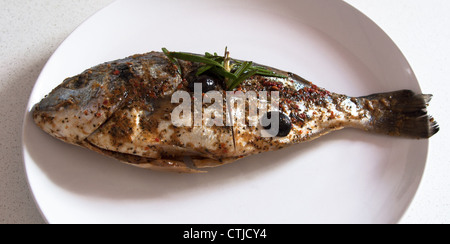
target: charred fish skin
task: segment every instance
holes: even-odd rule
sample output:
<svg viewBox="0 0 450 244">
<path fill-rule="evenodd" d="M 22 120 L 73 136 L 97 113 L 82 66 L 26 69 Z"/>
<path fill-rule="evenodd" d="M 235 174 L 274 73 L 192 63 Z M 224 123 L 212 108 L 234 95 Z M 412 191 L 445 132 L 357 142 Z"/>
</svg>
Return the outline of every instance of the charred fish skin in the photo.
<svg viewBox="0 0 450 244">
<path fill-rule="evenodd" d="M 203 66 L 199 63 L 179 60 L 179 68 L 164 53 L 152 52 L 102 64 L 87 70 L 79 75 L 67 79 L 32 109 L 34 122 L 47 133 L 59 139 L 72 144 L 78 145 L 135 166 L 148 169 L 192 173 L 203 172 L 197 169 L 220 166 L 254 154 L 277 150 L 296 144 L 313 140 L 333 131 L 349 127 L 358 128 L 366 131 L 396 136 L 419 138 L 428 138 L 438 132 L 439 128 L 436 122 L 426 113 L 426 107 L 431 99 L 431 95 L 416 94 L 410 91 L 401 91 L 358 97 L 352 97 L 328 91 L 295 74 L 264 66 L 284 78 L 255 75 L 243 81 L 237 89 L 245 94 L 252 92 L 279 92 L 280 105 L 278 109 L 289 124 L 289 130 L 276 137 L 262 137 L 263 125 L 251 126 L 246 123 L 238 123 L 232 126 L 197 126 L 177 127 L 172 123 L 171 114 L 178 105 L 171 102 L 171 98 L 174 93 L 180 91 L 189 92 L 193 97 L 192 83 L 199 80 L 195 74 Z M 226 91 L 222 83 L 210 87 L 225 95 Z M 182 160 L 187 156 L 191 158 L 195 168 L 188 167 Z M 245 106 L 243 111 L 233 111 L 237 114 L 247 115 L 249 106 Z M 261 96 L 246 101 L 250 103 L 261 103 Z M 206 110 L 210 104 L 203 104 L 202 110 Z M 216 76 L 209 80 L 217 80 Z"/>
</svg>

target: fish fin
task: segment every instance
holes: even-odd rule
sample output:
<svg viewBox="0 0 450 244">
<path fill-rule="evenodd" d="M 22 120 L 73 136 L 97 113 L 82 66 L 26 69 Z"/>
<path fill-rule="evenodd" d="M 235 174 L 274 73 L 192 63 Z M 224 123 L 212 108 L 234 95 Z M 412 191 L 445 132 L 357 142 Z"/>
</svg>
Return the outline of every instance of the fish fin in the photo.
<svg viewBox="0 0 450 244">
<path fill-rule="evenodd" d="M 388 135 L 423 139 L 429 138 L 434 135 L 439 131 L 439 126 L 435 120 L 427 112 L 427 107 L 432 98 L 432 95 L 422 94 L 417 94 L 409 90 L 402 90 L 393 92 L 369 95 L 361 98 L 364 102 L 364 107 L 372 112 L 372 119 L 370 123 L 369 130 L 379 133 L 388 134 Z"/>
<path fill-rule="evenodd" d="M 136 155 L 126 154 L 114 151 L 110 151 L 105 149 L 100 148 L 92 144 L 87 141 L 83 141 L 80 145 L 81 146 L 101 154 L 109 157 L 114 158 L 126 164 L 134 166 L 140 168 L 153 170 L 160 171 L 174 172 L 181 173 L 205 173 L 207 172 L 188 167 L 182 160 L 172 159 L 156 159 L 141 157 Z"/>
<path fill-rule="evenodd" d="M 203 159 L 192 159 L 193 162 L 195 167 L 199 169 L 207 168 L 211 168 L 218 167 L 223 165 L 232 163 L 238 160 L 240 158 L 231 158 L 217 159 L 213 159 L 205 158 Z"/>
</svg>

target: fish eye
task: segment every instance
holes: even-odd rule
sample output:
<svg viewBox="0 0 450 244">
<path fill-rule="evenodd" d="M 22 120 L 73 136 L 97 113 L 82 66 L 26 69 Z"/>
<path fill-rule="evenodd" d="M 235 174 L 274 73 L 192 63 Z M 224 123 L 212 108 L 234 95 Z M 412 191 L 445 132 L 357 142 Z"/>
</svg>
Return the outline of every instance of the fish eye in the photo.
<svg viewBox="0 0 450 244">
<path fill-rule="evenodd" d="M 202 92 L 205 93 L 211 91 L 216 90 L 217 86 L 218 83 L 216 79 L 210 76 L 206 75 L 202 75 L 198 77 L 197 77 L 190 82 L 188 87 L 190 91 L 194 92 L 194 87 L 195 83 L 201 83 L 202 85 Z"/>
<path fill-rule="evenodd" d="M 271 129 L 271 125 L 270 120 L 272 117 L 274 113 L 278 113 L 279 117 L 279 128 L 278 133 L 275 137 L 287 137 L 292 129 L 292 124 L 290 118 L 285 114 L 278 111 L 270 111 L 265 114 L 261 119 L 261 124 L 262 124 L 264 129 L 268 131 L 269 130 Z M 265 125 L 267 125 L 267 126 L 263 126 Z"/>
</svg>

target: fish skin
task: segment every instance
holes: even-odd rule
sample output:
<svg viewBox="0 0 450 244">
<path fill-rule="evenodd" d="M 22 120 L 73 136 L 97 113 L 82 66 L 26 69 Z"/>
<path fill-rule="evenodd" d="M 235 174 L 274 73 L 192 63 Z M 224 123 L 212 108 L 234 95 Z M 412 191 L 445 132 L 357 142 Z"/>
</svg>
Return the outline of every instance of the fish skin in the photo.
<svg viewBox="0 0 450 244">
<path fill-rule="evenodd" d="M 292 123 L 292 131 L 285 137 L 263 137 L 261 125 L 253 127 L 245 123 L 238 123 L 232 126 L 175 127 L 171 121 L 171 113 L 177 105 L 170 102 L 171 95 L 176 91 L 187 91 L 200 64 L 180 61 L 183 76 L 176 72 L 178 68 L 161 52 L 152 52 L 102 64 L 87 70 L 81 74 L 67 79 L 33 108 L 32 112 L 35 123 L 47 133 L 65 142 L 81 146 L 132 165 L 143 168 L 157 170 L 192 173 L 204 172 L 202 168 L 217 167 L 254 154 L 281 149 L 291 145 L 312 140 L 336 130 L 351 127 L 378 133 L 418 138 L 429 138 L 439 130 L 437 123 L 426 112 L 426 105 L 432 96 L 403 91 L 359 97 L 351 97 L 330 92 L 313 84 L 297 75 L 268 67 L 267 68 L 288 78 L 265 77 L 256 75 L 244 81 L 238 89 L 244 93 L 266 91 L 280 91 L 280 111 L 288 115 Z M 183 162 L 186 157 L 190 157 L 195 167 L 189 166 Z M 245 107 L 243 111 L 236 110 L 236 114 L 246 115 Z M 217 91 L 226 93 L 219 85 Z M 259 99 L 251 102 L 264 102 Z M 259 121 L 260 117 L 254 118 Z"/>
</svg>

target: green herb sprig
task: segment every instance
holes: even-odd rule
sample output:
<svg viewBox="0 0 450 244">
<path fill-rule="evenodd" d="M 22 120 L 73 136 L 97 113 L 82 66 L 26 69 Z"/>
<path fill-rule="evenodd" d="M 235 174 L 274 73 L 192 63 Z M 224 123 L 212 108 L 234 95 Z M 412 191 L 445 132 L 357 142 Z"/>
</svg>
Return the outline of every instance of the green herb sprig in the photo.
<svg viewBox="0 0 450 244">
<path fill-rule="evenodd" d="M 227 86 L 227 90 L 231 91 L 238 87 L 245 80 L 255 75 L 258 75 L 270 77 L 287 78 L 287 77 L 279 74 L 264 67 L 253 65 L 253 62 L 244 61 L 246 62 L 235 60 L 230 58 L 227 47 L 225 50 L 225 56 L 220 56 L 216 53 L 213 54 L 206 52 L 204 56 L 181 52 L 169 52 L 166 48 L 162 48 L 164 54 L 177 66 L 179 74 L 182 74 L 182 70 L 178 60 L 182 60 L 187 61 L 200 63 L 204 64 L 197 71 L 196 75 L 199 76 L 207 72 L 211 72 L 225 79 L 225 83 Z"/>
</svg>

